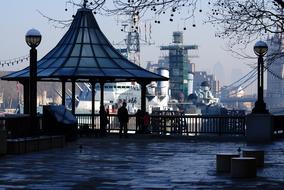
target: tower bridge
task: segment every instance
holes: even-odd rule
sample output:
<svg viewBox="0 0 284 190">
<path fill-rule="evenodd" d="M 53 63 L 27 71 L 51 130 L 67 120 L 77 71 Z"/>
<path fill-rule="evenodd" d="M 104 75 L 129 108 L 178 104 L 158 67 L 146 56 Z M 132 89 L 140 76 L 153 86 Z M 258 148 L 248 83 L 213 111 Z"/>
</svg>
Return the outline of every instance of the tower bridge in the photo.
<svg viewBox="0 0 284 190">
<path fill-rule="evenodd" d="M 223 103 L 228 103 L 243 102 L 241 103 L 248 102 L 255 102 L 257 98 L 254 96 L 245 96 L 241 97 L 228 97 L 222 98 L 219 100 Z"/>
</svg>

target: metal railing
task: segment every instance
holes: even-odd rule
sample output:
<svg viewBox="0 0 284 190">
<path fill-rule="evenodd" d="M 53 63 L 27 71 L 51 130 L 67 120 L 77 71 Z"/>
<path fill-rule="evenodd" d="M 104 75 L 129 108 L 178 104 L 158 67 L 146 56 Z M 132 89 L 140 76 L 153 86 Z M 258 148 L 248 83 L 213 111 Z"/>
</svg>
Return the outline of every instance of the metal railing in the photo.
<svg viewBox="0 0 284 190">
<path fill-rule="evenodd" d="M 92 126 L 92 115 L 90 114 L 76 114 L 77 121 L 78 123 L 78 127 L 79 129 L 88 130 L 88 129 L 93 130 L 99 130 L 100 128 L 100 118 L 99 114 L 95 114 L 94 117 L 94 126 Z M 108 116 L 109 124 L 108 124 L 106 129 L 108 133 L 118 133 L 120 125 L 117 115 L 113 114 L 109 114 Z M 137 130 L 136 125 L 136 117 L 133 115 L 129 115 L 128 131 L 132 132 L 133 133 Z"/>
<path fill-rule="evenodd" d="M 188 136 L 191 135 L 210 134 L 225 135 L 223 134 L 240 135 L 245 135 L 245 117 L 241 116 L 211 116 L 191 115 L 173 116 L 175 115 L 163 116 L 157 116 L 151 115 L 151 129 L 152 133 L 165 134 L 184 135 Z"/>
<path fill-rule="evenodd" d="M 215 116 L 193 115 L 150 115 L 150 123 L 148 127 L 147 125 L 146 132 L 161 135 L 180 135 L 187 136 L 207 134 L 220 135 L 245 135 L 246 126 L 245 121 L 246 116 Z M 35 134 L 34 128 L 31 128 L 29 119 L 31 118 L 27 115 L 9 115 L 7 116 L 0 117 L 0 130 L 5 129 L 7 132 L 7 138 L 18 138 L 39 134 L 41 133 L 42 125 L 42 116 L 38 116 L 38 130 Z M 86 130 L 87 133 L 100 129 L 100 121 L 99 114 L 94 115 L 94 127 L 92 127 L 92 118 L 91 114 L 76 114 L 79 130 Z M 117 115 L 112 114 L 108 116 L 109 122 L 107 129 L 108 133 L 119 133 L 119 123 Z M 273 119 L 274 123 L 273 127 L 274 133 L 284 133 L 284 129 L 283 125 L 284 120 L 284 116 L 274 116 Z M 130 115 L 130 119 L 128 125 L 129 132 L 133 133 L 137 132 L 140 128 L 136 122 L 136 115 Z"/>
<path fill-rule="evenodd" d="M 213 116 L 191 115 L 150 115 L 150 124 L 146 127 L 146 131 L 154 134 L 165 135 L 181 135 L 186 136 L 206 134 L 225 135 L 225 134 L 236 135 L 245 135 L 245 116 Z M 99 116 L 97 113 L 94 118 L 94 128 L 92 128 L 92 118 L 90 114 L 76 114 L 78 122 L 79 129 L 83 127 L 90 129 L 99 130 L 100 122 Z M 107 127 L 107 132 L 112 133 L 117 133 L 119 130 L 119 122 L 117 116 L 112 114 L 108 116 L 109 118 L 109 123 Z M 136 122 L 136 115 L 130 115 L 128 126 L 128 130 L 133 133 L 139 129 Z"/>
</svg>

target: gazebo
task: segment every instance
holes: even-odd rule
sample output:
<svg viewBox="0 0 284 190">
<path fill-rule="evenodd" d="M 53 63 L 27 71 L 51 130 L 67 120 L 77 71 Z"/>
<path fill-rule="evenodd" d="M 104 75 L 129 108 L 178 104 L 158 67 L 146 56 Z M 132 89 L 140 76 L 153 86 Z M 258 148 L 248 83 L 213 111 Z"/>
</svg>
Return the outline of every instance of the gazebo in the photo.
<svg viewBox="0 0 284 190">
<path fill-rule="evenodd" d="M 72 113 L 75 114 L 75 82 L 90 82 L 92 86 L 92 114 L 94 118 L 95 101 L 94 98 L 95 84 L 99 83 L 101 88 L 101 97 L 100 104 L 103 105 L 104 99 L 104 83 L 135 81 L 141 85 L 141 110 L 146 112 L 146 85 L 153 81 L 159 81 L 168 80 L 168 78 L 159 75 L 148 71 L 142 68 L 128 60 L 115 49 L 108 40 L 100 29 L 91 9 L 88 9 L 85 2 L 84 6 L 78 10 L 70 27 L 66 33 L 56 46 L 50 52 L 37 62 L 37 81 L 58 81 L 62 83 L 62 104 L 65 105 L 65 87 L 66 82 L 72 82 Z M 2 80 L 19 81 L 24 87 L 24 112 L 29 114 L 29 82 L 30 72 L 29 67 L 2 77 Z"/>
</svg>

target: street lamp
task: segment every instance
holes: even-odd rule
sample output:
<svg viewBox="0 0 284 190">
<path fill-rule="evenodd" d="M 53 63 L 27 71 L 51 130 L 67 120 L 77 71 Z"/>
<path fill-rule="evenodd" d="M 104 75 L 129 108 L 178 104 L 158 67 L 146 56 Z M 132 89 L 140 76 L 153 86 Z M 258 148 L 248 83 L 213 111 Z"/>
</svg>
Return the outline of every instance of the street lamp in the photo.
<svg viewBox="0 0 284 190">
<path fill-rule="evenodd" d="M 263 87 L 264 81 L 263 83 L 264 76 L 263 78 L 264 70 L 264 65 L 263 56 L 267 53 L 268 49 L 268 47 L 266 43 L 262 41 L 258 41 L 255 45 L 254 47 L 254 51 L 255 53 L 258 57 L 258 98 L 256 102 L 255 101 L 255 106 L 252 111 L 252 113 L 268 113 L 268 110 L 266 109 L 266 105 L 263 98 Z"/>
<path fill-rule="evenodd" d="M 29 110 L 31 121 L 30 120 L 31 127 L 34 131 L 32 132 L 35 133 L 37 129 L 37 52 L 36 47 L 40 44 L 42 36 L 41 35 L 39 31 L 35 29 L 31 29 L 26 33 L 25 38 L 26 42 L 29 47 L 31 47 L 30 52 L 30 69 L 29 88 L 30 99 L 29 103 L 30 110 Z"/>
</svg>

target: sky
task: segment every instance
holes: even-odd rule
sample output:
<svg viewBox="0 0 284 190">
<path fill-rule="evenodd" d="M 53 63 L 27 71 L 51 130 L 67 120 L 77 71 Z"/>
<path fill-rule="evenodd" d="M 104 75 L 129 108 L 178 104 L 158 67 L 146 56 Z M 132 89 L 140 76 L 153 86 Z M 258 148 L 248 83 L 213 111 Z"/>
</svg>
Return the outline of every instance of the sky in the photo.
<svg viewBox="0 0 284 190">
<path fill-rule="evenodd" d="M 29 53 L 29 48 L 26 44 L 24 38 L 27 31 L 32 28 L 38 29 L 42 35 L 42 41 L 38 48 L 38 58 L 42 57 L 52 49 L 58 42 L 67 30 L 67 28 L 55 28 L 52 23 L 39 14 L 37 10 L 52 18 L 62 20 L 67 20 L 72 19 L 72 14 L 75 14 L 77 9 L 69 5 L 67 13 L 65 10 L 65 4 L 66 0 L 50 0 L 46 1 L 40 0 L 16 0 L 12 1 L 5 1 L 1 3 L 0 10 L 0 60 L 5 60 L 26 55 Z M 189 20 L 187 24 L 182 21 L 168 22 L 169 16 L 161 17 L 161 24 L 156 24 L 152 21 L 152 37 L 154 45 L 148 46 L 142 45 L 141 50 L 141 57 L 142 65 L 145 66 L 147 61 L 152 61 L 156 62 L 162 54 L 158 48 L 162 45 L 168 45 L 172 40 L 173 31 L 184 31 L 184 44 L 189 45 L 195 44 L 199 46 L 199 50 L 192 53 L 200 57 L 191 59 L 196 65 L 196 70 L 204 70 L 210 73 L 215 72 L 222 66 L 223 72 L 217 73 L 217 78 L 222 79 L 221 84 L 229 84 L 234 79 L 242 77 L 232 76 L 232 72 L 238 70 L 238 75 L 245 74 L 251 70 L 246 64 L 248 60 L 241 60 L 236 58 L 229 52 L 224 50 L 226 46 L 226 40 L 220 39 L 215 37 L 215 29 L 209 24 L 203 24 L 203 20 L 206 16 L 207 5 L 198 5 L 205 11 L 196 13 L 195 21 L 196 27 L 192 27 L 193 20 Z M 114 16 L 108 16 L 96 15 L 96 18 L 102 30 L 108 38 L 110 42 L 118 43 L 125 38 L 125 33 L 121 32 L 121 23 L 117 22 L 118 18 Z M 1 70 L 18 70 L 27 66 L 27 63 L 15 66 L 5 67 Z M 252 46 L 248 46 L 246 54 L 253 54 Z M 153 19 L 151 16 L 144 21 L 142 17 L 142 22 L 151 22 L 147 19 Z M 183 30 L 185 25 L 188 30 Z M 217 68 L 213 66 L 218 64 Z"/>
</svg>

